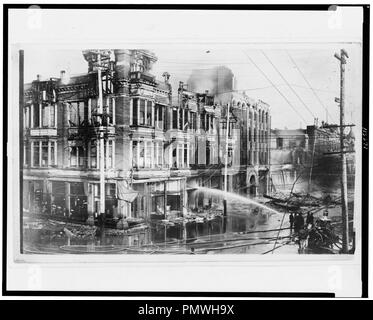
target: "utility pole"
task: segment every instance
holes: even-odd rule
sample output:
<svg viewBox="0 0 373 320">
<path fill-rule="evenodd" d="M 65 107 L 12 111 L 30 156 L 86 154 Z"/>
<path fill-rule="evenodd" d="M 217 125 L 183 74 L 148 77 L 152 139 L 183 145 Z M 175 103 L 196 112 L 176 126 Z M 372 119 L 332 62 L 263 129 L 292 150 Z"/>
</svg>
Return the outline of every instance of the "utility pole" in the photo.
<svg viewBox="0 0 373 320">
<path fill-rule="evenodd" d="M 91 71 L 97 70 L 98 96 L 98 102 L 97 111 L 94 115 L 98 124 L 98 127 L 96 127 L 97 138 L 98 156 L 99 176 L 100 196 L 99 207 L 100 223 L 100 227 L 103 228 L 105 223 L 105 144 L 107 129 L 105 126 L 107 126 L 107 121 L 104 120 L 106 116 L 103 103 L 102 73 L 102 70 L 109 68 L 104 64 L 108 61 L 110 54 L 110 50 L 87 50 L 83 52 L 84 58 L 88 61 L 91 67 Z"/>
<path fill-rule="evenodd" d="M 101 69 L 101 55 L 98 51 L 97 58 L 97 66 L 99 97 L 98 105 L 99 125 L 99 157 L 100 179 L 100 209 L 101 221 L 104 226 L 105 208 L 105 142 L 103 122 L 103 115 L 104 111 L 103 106 L 102 80 Z"/>
<path fill-rule="evenodd" d="M 312 154 L 310 170 L 309 176 L 308 187 L 308 194 L 310 194 L 311 190 L 312 173 L 314 164 L 314 160 L 315 148 L 317 136 L 317 120 L 315 117 L 314 122 L 314 136 L 312 150 Z"/>
<path fill-rule="evenodd" d="M 230 119 L 229 115 L 230 111 L 230 103 L 228 103 L 227 108 L 227 114 L 226 131 L 226 135 L 225 154 L 225 163 L 224 182 L 224 198 L 223 203 L 224 209 L 223 213 L 224 225 L 225 227 L 225 220 L 227 216 L 227 194 L 228 184 L 227 186 L 228 180 L 227 182 L 228 176 L 228 147 L 229 131 L 230 123 L 229 125 Z"/>
<path fill-rule="evenodd" d="M 349 249 L 349 239 L 348 210 L 347 187 L 347 177 L 346 156 L 344 150 L 344 130 L 345 126 L 344 121 L 345 91 L 345 70 L 346 58 L 349 58 L 347 52 L 342 48 L 339 56 L 337 53 L 334 55 L 340 62 L 340 152 L 342 172 L 341 181 L 341 190 L 342 212 L 342 253 L 348 253 Z"/>
</svg>

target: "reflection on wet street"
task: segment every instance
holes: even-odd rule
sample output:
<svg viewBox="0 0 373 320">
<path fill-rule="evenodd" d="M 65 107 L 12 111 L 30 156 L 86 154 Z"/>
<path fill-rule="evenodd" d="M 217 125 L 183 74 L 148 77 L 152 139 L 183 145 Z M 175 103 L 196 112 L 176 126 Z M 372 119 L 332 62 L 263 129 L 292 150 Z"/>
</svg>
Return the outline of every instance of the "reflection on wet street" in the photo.
<svg viewBox="0 0 373 320">
<path fill-rule="evenodd" d="M 102 233 L 98 227 L 81 226 L 61 221 L 36 219 L 32 217 L 24 217 L 24 253 L 44 253 L 54 254 L 61 253 L 84 253 L 137 254 L 196 254 L 233 253 L 264 253 L 272 249 L 277 240 L 279 244 L 289 240 L 288 219 L 284 219 L 282 226 L 281 225 L 283 214 L 272 209 L 256 205 L 251 202 L 236 199 L 227 203 L 227 217 L 222 214 L 206 215 L 195 218 L 178 218 L 171 221 L 149 219 L 143 227 L 133 231 L 130 229 L 126 231 L 106 228 Z"/>
</svg>

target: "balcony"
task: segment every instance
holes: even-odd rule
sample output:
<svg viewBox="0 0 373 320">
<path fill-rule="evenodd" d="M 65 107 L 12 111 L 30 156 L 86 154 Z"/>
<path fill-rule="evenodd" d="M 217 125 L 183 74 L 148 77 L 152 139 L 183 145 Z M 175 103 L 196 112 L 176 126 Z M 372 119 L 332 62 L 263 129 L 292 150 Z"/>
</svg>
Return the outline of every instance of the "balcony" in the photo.
<svg viewBox="0 0 373 320">
<path fill-rule="evenodd" d="M 84 137 L 88 137 L 92 138 L 97 137 L 100 131 L 103 131 L 105 136 L 107 137 L 111 137 L 115 136 L 115 127 L 113 126 L 83 126 L 79 127 L 72 127 L 68 128 L 68 139 L 71 140 L 80 140 Z"/>
<path fill-rule="evenodd" d="M 30 131 L 30 136 L 36 137 L 37 136 L 57 136 L 57 128 L 31 128 Z"/>
<path fill-rule="evenodd" d="M 155 76 L 149 73 L 145 72 L 137 71 L 135 71 L 130 73 L 130 78 L 132 82 L 142 82 L 149 83 L 153 85 L 157 84 L 156 83 Z"/>
</svg>

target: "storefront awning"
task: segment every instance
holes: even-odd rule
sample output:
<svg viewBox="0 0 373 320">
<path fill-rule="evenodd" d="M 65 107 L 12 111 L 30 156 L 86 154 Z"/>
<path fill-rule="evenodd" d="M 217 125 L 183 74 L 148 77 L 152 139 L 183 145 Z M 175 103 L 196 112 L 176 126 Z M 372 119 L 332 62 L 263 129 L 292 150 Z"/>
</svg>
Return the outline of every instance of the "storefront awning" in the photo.
<svg viewBox="0 0 373 320">
<path fill-rule="evenodd" d="M 215 109 L 214 106 L 209 106 L 205 105 L 204 108 L 205 111 L 209 113 L 215 113 Z"/>
<path fill-rule="evenodd" d="M 126 183 L 125 181 L 118 181 L 117 186 L 117 194 L 118 200 L 122 200 L 128 202 L 133 202 L 136 198 L 138 194 L 138 192 L 133 190 L 134 189 L 127 188 Z"/>
</svg>

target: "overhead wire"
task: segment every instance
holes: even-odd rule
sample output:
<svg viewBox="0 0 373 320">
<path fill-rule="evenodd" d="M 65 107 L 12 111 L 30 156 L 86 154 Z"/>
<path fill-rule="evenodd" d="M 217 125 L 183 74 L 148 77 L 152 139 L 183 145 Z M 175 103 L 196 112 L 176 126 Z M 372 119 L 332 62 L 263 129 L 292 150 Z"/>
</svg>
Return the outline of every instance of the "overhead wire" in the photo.
<svg viewBox="0 0 373 320">
<path fill-rule="evenodd" d="M 324 104 L 311 85 L 295 61 L 288 51 L 286 49 L 286 52 L 288 56 L 298 71 L 299 73 L 307 84 L 309 88 L 313 93 L 315 97 L 316 97 L 320 104 L 325 110 L 330 118 L 334 121 L 335 121 L 331 115 L 330 114 L 327 108 Z"/>
<path fill-rule="evenodd" d="M 250 61 L 260 72 L 267 80 L 276 90 L 284 99 L 297 115 L 302 119 L 304 123 L 308 123 L 307 122 L 303 116 L 298 112 L 296 108 L 289 100 L 278 88 L 272 81 L 265 73 L 255 62 L 246 52 L 242 51 L 247 57 Z"/>
<path fill-rule="evenodd" d="M 311 111 L 304 101 L 299 95 L 293 88 L 287 80 L 276 66 L 268 56 L 262 49 L 261 51 L 262 53 L 272 66 L 280 76 L 287 85 L 296 96 L 301 102 L 307 110 L 312 116 L 314 118 L 316 118 L 315 114 Z"/>
</svg>

